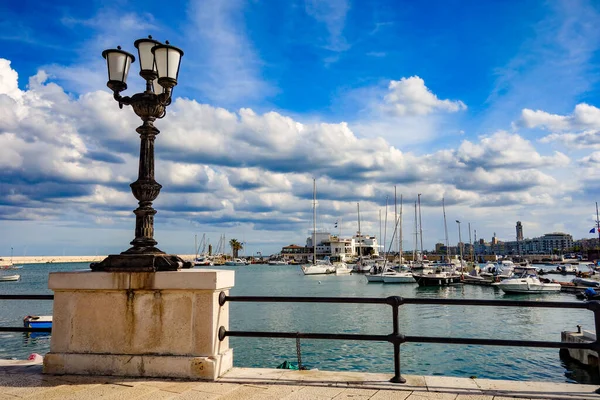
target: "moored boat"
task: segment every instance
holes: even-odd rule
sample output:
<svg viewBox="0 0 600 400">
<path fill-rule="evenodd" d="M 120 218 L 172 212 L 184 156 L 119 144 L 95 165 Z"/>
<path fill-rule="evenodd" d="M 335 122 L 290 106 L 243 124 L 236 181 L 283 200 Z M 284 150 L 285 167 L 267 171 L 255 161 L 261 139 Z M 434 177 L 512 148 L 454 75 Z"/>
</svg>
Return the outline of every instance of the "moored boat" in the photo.
<svg viewBox="0 0 600 400">
<path fill-rule="evenodd" d="M 14 275 L 6 275 L 0 276 L 0 282 L 13 281 L 19 281 L 20 279 L 20 275 L 16 274 Z"/>
<path fill-rule="evenodd" d="M 461 276 L 454 268 L 453 264 L 441 264 L 436 266 L 435 271 L 428 273 L 413 273 L 414 278 L 419 285 L 420 286 L 447 286 L 462 283 Z"/>
<path fill-rule="evenodd" d="M 238 258 L 234 258 L 236 259 L 226 261 L 225 264 L 225 265 L 230 266 L 239 266 L 248 265 L 248 263 L 246 260 Z"/>
<path fill-rule="evenodd" d="M 277 260 L 273 259 L 275 260 L 270 260 L 268 261 L 268 265 L 288 265 L 288 262 L 284 260 Z"/>
<path fill-rule="evenodd" d="M 24 328 L 52 328 L 52 316 L 33 316 L 29 315 L 23 318 Z"/>
<path fill-rule="evenodd" d="M 411 272 L 402 271 L 400 272 L 396 272 L 384 275 L 383 280 L 384 283 L 389 283 L 393 284 L 398 283 L 415 283 L 416 280 Z"/>
<path fill-rule="evenodd" d="M 521 293 L 532 294 L 560 292 L 561 286 L 559 283 L 542 281 L 538 276 L 534 267 L 526 267 L 524 268 L 516 268 L 514 277 L 504 280 L 496 285 L 506 293 Z"/>
</svg>

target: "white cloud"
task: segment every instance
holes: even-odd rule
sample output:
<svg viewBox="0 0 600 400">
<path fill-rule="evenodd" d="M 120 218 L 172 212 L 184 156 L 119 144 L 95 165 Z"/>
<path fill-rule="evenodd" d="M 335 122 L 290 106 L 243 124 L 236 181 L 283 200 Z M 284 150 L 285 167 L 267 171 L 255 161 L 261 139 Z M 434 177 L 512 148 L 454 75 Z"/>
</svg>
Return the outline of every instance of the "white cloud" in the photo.
<svg viewBox="0 0 600 400">
<path fill-rule="evenodd" d="M 192 223 L 215 230 L 236 226 L 246 229 L 302 232 L 311 220 L 312 177 L 318 178 L 319 218 L 328 223 L 340 217 L 355 220 L 356 202 L 361 201 L 365 226 L 377 230 L 377 210 L 384 206 L 386 196 L 393 199 L 393 185 L 408 203 L 420 192 L 426 207 L 437 207 L 443 196 L 452 208 L 530 207 L 557 203 L 556 199 L 581 189 L 577 176 L 566 189 L 554 172 L 556 168 L 571 172 L 569 159 L 562 153 L 544 154 L 529 141 L 518 135 L 501 132 L 437 151 L 412 152 L 393 145 L 377 135 L 362 137 L 346 122 L 330 123 L 304 122 L 277 112 L 259 113 L 249 107 L 234 111 L 199 103 L 194 100 L 178 98 L 169 108 L 167 118 L 155 122 L 161 131 L 156 140 L 156 180 L 164 186 L 155 204 L 160 220 L 175 227 Z M 134 130 L 141 122 L 130 109 L 121 110 L 108 92 L 98 91 L 75 97 L 67 95 L 61 86 L 48 81 L 43 70 L 31 78 L 27 91 L 16 88 L 17 74 L 0 59 L 0 75 L 6 78 L 0 99 L 10 112 L 1 107 L 4 118 L 0 120 L 0 190 L 8 194 L 0 200 L 0 219 L 17 218 L 54 219 L 76 225 L 95 224 L 110 225 L 112 229 L 129 229 L 137 203 L 127 185 L 136 178 L 140 136 Z"/>
<path fill-rule="evenodd" d="M 520 125 L 529 128 L 536 128 L 540 127 L 552 131 L 562 131 L 588 129 L 600 129 L 600 109 L 591 105 L 584 103 L 576 104 L 574 111 L 571 115 L 563 115 L 551 114 L 541 110 L 534 111 L 529 109 L 523 109 L 520 121 Z"/>
<path fill-rule="evenodd" d="M 478 144 L 467 140 L 463 141 L 456 153 L 459 162 L 471 166 L 481 166 L 492 169 L 499 168 L 509 168 L 513 169 L 530 168 L 553 166 L 565 166 L 569 164 L 570 160 L 566 155 L 560 152 L 556 152 L 551 156 L 544 156 L 538 153 L 531 142 L 516 134 L 511 134 L 504 131 L 499 131 L 488 137 L 483 137 Z"/>
<path fill-rule="evenodd" d="M 399 81 L 391 81 L 388 88 L 389 92 L 384 99 L 385 103 L 384 107 L 391 113 L 398 116 L 427 115 L 437 111 L 456 112 L 467 108 L 465 104 L 459 100 L 441 100 L 425 86 L 424 80 L 418 76 L 414 76 L 409 78 L 403 78 Z"/>
</svg>

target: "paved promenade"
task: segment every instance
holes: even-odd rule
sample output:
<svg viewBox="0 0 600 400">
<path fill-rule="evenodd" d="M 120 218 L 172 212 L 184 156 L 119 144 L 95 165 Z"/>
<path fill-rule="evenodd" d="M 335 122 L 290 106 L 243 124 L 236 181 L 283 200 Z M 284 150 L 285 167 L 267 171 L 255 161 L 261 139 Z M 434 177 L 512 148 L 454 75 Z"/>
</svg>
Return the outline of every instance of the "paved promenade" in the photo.
<svg viewBox="0 0 600 400">
<path fill-rule="evenodd" d="M 76 376 L 71 375 L 55 376 L 43 375 L 40 363 L 0 360 L 0 400 L 31 399 L 39 400 L 62 399 L 74 400 L 93 399 L 144 399 L 159 400 L 164 399 L 275 400 L 279 399 L 294 400 L 348 399 L 361 400 L 417 400 L 424 399 L 463 400 L 538 399 L 600 399 L 600 395 L 594 392 L 599 386 L 541 382 L 525 382 L 428 376 L 405 376 L 407 383 L 403 385 L 388 383 L 390 375 L 386 374 L 310 371 L 298 371 L 250 368 L 234 368 L 217 382 L 188 381 L 164 379 Z"/>
</svg>

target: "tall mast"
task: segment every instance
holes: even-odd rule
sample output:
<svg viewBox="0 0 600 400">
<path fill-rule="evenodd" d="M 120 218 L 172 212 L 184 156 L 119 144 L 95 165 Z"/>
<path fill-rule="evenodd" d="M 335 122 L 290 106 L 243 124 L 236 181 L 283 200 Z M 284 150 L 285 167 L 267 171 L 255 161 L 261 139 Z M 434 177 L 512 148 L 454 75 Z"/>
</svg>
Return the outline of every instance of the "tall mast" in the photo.
<svg viewBox="0 0 600 400">
<path fill-rule="evenodd" d="M 382 232 L 382 223 L 381 208 L 379 211 L 379 240 L 381 243 L 382 237 L 383 239 Z M 385 240 L 383 240 L 383 250 L 385 254 Z M 380 242 L 378 245 L 378 248 L 381 248 L 381 244 Z"/>
<path fill-rule="evenodd" d="M 384 252 L 384 263 L 387 262 L 387 252 L 386 248 L 387 238 L 387 226 L 388 206 L 388 196 L 386 196 L 385 216 L 384 233 L 384 244 L 383 248 Z"/>
<path fill-rule="evenodd" d="M 359 204 L 357 201 L 357 206 L 358 224 L 358 230 L 359 248 L 359 258 L 362 258 L 362 241 L 361 234 L 360 215 L 360 211 Z"/>
<path fill-rule="evenodd" d="M 423 243 L 422 228 L 421 211 L 421 207 L 420 198 L 421 194 L 418 194 L 418 203 L 419 223 L 419 229 L 420 243 L 421 259 L 423 259 L 423 254 L 424 256 L 423 249 Z"/>
<path fill-rule="evenodd" d="M 445 200 L 446 199 L 442 198 L 443 214 L 444 221 L 445 239 L 446 250 L 447 262 L 449 263 L 451 262 L 450 257 L 450 251 L 448 233 L 447 227 L 447 223 L 445 209 Z"/>
<path fill-rule="evenodd" d="M 396 186 L 394 186 L 394 198 L 395 212 L 395 216 L 394 220 L 395 222 L 394 233 L 397 229 L 398 221 L 397 202 L 397 197 Z M 398 248 L 398 255 L 400 255 L 399 246 L 399 236 L 397 236 Z"/>
<path fill-rule="evenodd" d="M 403 247 L 402 249 L 403 243 L 402 244 L 403 239 L 402 222 L 403 213 L 402 208 L 402 202 L 403 198 L 401 193 L 400 204 L 400 211 L 399 230 L 400 228 L 399 235 L 399 250 L 400 262 L 402 265 L 403 261 Z"/>
<path fill-rule="evenodd" d="M 313 265 L 317 264 L 316 263 L 316 180 L 317 179 L 313 178 Z"/>
<path fill-rule="evenodd" d="M 474 262 L 473 249 L 473 245 L 471 235 L 471 226 L 470 222 L 468 223 L 469 235 L 470 253 L 471 257 L 470 257 L 472 262 Z"/>
<path fill-rule="evenodd" d="M 598 232 L 598 242 L 600 247 L 600 219 L 598 215 L 598 202 L 596 202 L 596 212 L 597 216 L 596 223 L 596 228 Z"/>
<path fill-rule="evenodd" d="M 418 245 L 418 228 L 417 209 L 417 203 L 415 200 L 415 207 L 414 205 L 415 211 L 415 221 L 414 225 L 415 229 L 415 238 L 413 254 L 413 263 L 416 262 L 416 258 Z"/>
</svg>

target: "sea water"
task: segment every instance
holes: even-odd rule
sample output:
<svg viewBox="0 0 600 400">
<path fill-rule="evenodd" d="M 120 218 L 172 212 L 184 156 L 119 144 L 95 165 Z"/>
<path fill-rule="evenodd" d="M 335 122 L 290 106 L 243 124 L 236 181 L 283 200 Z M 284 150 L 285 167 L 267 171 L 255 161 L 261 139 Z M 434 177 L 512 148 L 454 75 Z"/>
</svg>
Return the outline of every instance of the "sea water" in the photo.
<svg viewBox="0 0 600 400">
<path fill-rule="evenodd" d="M 406 343 L 401 345 L 401 374 L 438 375 L 503 379 L 590 383 L 600 383 L 597 371 L 584 370 L 575 363 L 561 360 L 558 349 L 440 344 L 422 344 Z M 594 323 L 593 312 L 585 310 L 441 305 L 403 305 L 399 311 L 400 332 L 405 335 L 553 341 L 560 341 L 560 331 L 575 330 L 577 324 L 593 331 Z M 357 274 L 339 276 L 331 275 L 304 276 L 298 266 L 250 265 L 220 268 L 236 271 L 236 284 L 229 295 L 282 296 L 379 297 L 396 296 L 424 298 L 503 299 L 538 301 L 578 301 L 573 294 L 508 295 L 496 288 L 471 285 L 460 285 L 449 287 L 420 287 L 415 284 L 391 284 L 368 283 L 363 275 Z M 392 332 L 392 309 L 388 305 L 292 303 L 257 303 L 231 302 L 230 307 L 230 330 L 388 335 Z M 390 343 L 338 340 L 315 340 L 303 339 L 300 344 L 302 361 L 307 367 L 333 371 L 357 371 L 393 373 L 393 347 Z M 246 338 L 231 337 L 230 345 L 234 350 L 234 366 L 273 368 L 285 361 L 297 362 L 296 339 Z M 48 272 L 88 269 L 87 263 L 58 264 L 30 264 L 17 271 L 21 276 L 20 282 L 0 282 L 0 294 L 52 294 L 47 287 Z M 50 340 L 48 335 L 33 336 L 23 333 L 0 333 L 0 358 L 24 359 L 33 352 L 43 354 L 49 351 Z M 0 304 L 0 326 L 22 326 L 22 318 L 28 315 L 52 315 L 52 301 L 2 300 Z M 557 275 L 550 275 L 554 278 L 570 279 Z"/>
</svg>

